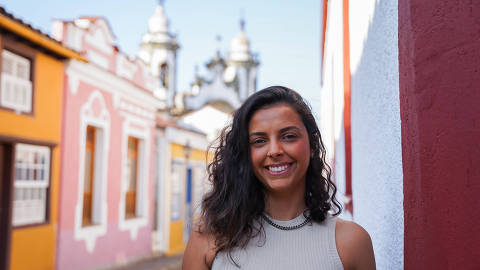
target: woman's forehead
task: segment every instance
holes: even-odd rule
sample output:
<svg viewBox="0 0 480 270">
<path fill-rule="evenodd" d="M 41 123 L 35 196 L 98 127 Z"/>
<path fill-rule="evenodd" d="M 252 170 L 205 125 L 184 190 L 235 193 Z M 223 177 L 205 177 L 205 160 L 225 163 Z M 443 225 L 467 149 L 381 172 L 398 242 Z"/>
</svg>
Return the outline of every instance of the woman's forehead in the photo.
<svg viewBox="0 0 480 270">
<path fill-rule="evenodd" d="M 281 129 L 287 126 L 296 126 L 299 128 L 305 127 L 304 126 L 300 116 L 295 109 L 290 106 L 286 104 L 279 104 L 271 106 L 265 107 L 258 110 L 253 114 L 249 124 L 249 132 L 255 131 L 263 129 L 267 129 L 276 128 Z"/>
</svg>

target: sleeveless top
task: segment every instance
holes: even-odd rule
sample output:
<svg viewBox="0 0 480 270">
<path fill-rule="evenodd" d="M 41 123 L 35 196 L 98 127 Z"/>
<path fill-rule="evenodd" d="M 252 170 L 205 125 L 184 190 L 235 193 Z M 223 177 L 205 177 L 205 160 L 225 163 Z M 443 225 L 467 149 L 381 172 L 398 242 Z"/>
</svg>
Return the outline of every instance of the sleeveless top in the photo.
<svg viewBox="0 0 480 270">
<path fill-rule="evenodd" d="M 287 270 L 295 269 L 302 270 L 309 270 L 313 269 L 322 270 L 342 270 L 344 269 L 336 248 L 335 235 L 336 217 L 329 216 L 322 223 L 310 222 L 298 229 L 287 231 L 276 228 L 266 222 L 262 219 L 261 221 L 264 228 L 265 234 L 260 233 L 259 235 L 251 239 L 245 249 L 237 248 L 231 251 L 232 257 L 242 270 L 264 269 Z M 230 259 L 227 252 L 219 252 L 214 259 L 211 270 L 220 270 L 239 269 Z M 276 220 L 268 216 L 274 223 L 283 226 L 294 226 L 302 223 L 305 219 L 303 213 L 291 220 L 285 221 Z"/>
</svg>

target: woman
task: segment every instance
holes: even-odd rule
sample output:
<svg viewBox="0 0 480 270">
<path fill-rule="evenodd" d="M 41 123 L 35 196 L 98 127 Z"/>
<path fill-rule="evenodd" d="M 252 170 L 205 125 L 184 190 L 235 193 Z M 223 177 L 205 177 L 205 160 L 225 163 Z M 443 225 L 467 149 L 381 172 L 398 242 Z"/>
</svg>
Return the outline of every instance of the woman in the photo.
<svg viewBox="0 0 480 270">
<path fill-rule="evenodd" d="M 330 169 L 325 161 L 326 152 L 315 120 L 309 108 L 298 93 L 285 87 L 275 86 L 257 92 L 250 96 L 234 114 L 232 124 L 223 130 L 212 162 L 209 166 L 209 178 L 213 188 L 202 200 L 202 213 L 198 224 L 190 238 L 183 259 L 183 269 L 330 269 L 376 269 L 371 240 L 367 232 L 357 224 L 336 218 L 341 209 L 335 198 L 336 189 L 330 178 Z"/>
</svg>

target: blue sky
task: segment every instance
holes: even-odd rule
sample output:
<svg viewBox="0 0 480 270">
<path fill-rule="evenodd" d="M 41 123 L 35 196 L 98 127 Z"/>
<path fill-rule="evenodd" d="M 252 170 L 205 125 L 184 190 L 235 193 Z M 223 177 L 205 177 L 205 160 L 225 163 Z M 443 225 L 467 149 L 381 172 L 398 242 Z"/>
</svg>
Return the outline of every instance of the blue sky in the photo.
<svg viewBox="0 0 480 270">
<path fill-rule="evenodd" d="M 204 1 L 194 0 L 166 0 L 165 5 L 171 31 L 175 32 L 181 47 L 178 54 L 178 87 L 180 91 L 188 89 L 193 77 L 195 64 L 199 66 L 200 74 L 205 75 L 204 64 L 213 56 L 218 44 L 215 38 L 218 35 L 222 36 L 221 49 L 224 53 L 229 49 L 231 40 L 239 30 L 239 21 L 242 13 L 246 21 L 246 33 L 250 40 L 252 51 L 258 53 L 261 64 L 259 72 L 258 85 L 259 89 L 272 85 L 284 85 L 299 91 L 317 111 L 320 93 L 320 0 L 289 1 L 285 0 L 211 0 Z M 135 55 L 138 50 L 142 35 L 147 31 L 148 21 L 154 11 L 157 1 L 153 0 L 134 1 L 130 0 L 84 0 L 80 1 L 66 0 L 46 0 L 42 1 L 18 0 L 0 0 L 0 5 L 11 13 L 45 32 L 49 33 L 52 19 L 65 19 L 69 20 L 82 16 L 103 16 L 109 21 L 121 51 L 129 55 Z"/>
</svg>

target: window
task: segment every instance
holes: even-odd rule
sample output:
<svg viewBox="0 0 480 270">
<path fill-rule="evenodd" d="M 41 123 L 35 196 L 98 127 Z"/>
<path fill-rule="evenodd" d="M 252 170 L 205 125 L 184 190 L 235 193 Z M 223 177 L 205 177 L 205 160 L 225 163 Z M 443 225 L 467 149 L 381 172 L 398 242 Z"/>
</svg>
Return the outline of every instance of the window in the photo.
<svg viewBox="0 0 480 270">
<path fill-rule="evenodd" d="M 172 183 L 171 190 L 172 197 L 171 206 L 171 220 L 176 221 L 180 220 L 182 215 L 182 198 L 183 194 L 182 191 L 182 182 L 183 176 L 182 172 L 184 168 L 184 164 L 177 161 L 172 161 L 172 175 L 171 179 Z"/>
<path fill-rule="evenodd" d="M 14 191 L 13 214 L 12 222 L 13 226 L 19 226 L 47 222 L 47 208 L 48 204 L 47 197 L 49 185 L 50 173 L 50 148 L 46 146 L 41 146 L 25 144 L 16 144 L 15 149 L 15 170 Z"/>
<path fill-rule="evenodd" d="M 167 63 L 162 63 L 160 66 L 160 79 L 161 87 L 168 88 L 169 80 L 168 73 L 169 71 Z"/>
<path fill-rule="evenodd" d="M 91 126 L 87 126 L 87 130 L 85 148 L 85 162 L 84 181 L 83 204 L 83 211 L 82 226 L 88 226 L 93 224 L 92 219 L 93 192 L 94 184 L 95 155 L 95 145 L 96 129 Z"/>
<path fill-rule="evenodd" d="M 30 73 L 31 64 L 30 60 L 7 50 L 2 50 L 2 57 L 0 102 L 0 106 L 14 110 L 17 112 L 23 112 L 28 113 L 32 112 L 32 85 Z"/>
<path fill-rule="evenodd" d="M 138 161 L 138 152 L 139 140 L 133 137 L 129 137 L 128 140 L 127 169 L 128 183 L 125 204 L 126 202 L 125 213 L 125 218 L 132 218 L 136 217 L 136 205 L 137 195 Z"/>
</svg>

